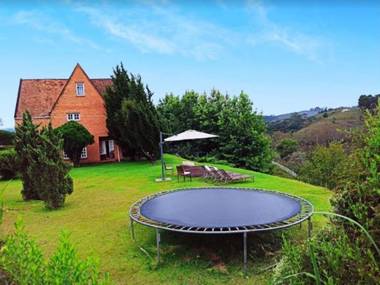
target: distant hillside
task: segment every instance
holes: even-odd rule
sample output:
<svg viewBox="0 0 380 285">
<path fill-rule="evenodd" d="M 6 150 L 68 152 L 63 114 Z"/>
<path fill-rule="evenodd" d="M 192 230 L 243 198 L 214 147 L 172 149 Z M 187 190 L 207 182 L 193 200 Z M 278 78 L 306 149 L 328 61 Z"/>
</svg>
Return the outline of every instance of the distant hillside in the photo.
<svg viewBox="0 0 380 285">
<path fill-rule="evenodd" d="M 15 132 L 15 129 L 13 128 L 0 128 L 0 130 L 6 131 L 9 132 Z"/>
<path fill-rule="evenodd" d="M 359 108 L 353 108 L 349 109 L 340 109 L 327 112 L 327 115 L 318 115 L 312 123 L 304 128 L 301 129 L 293 134 L 293 136 L 303 147 L 319 144 L 325 145 L 330 142 L 336 140 L 344 140 L 347 136 L 347 132 L 353 129 L 360 128 L 363 126 L 363 122 L 362 113 Z"/>
<path fill-rule="evenodd" d="M 363 127 L 363 118 L 361 110 L 355 107 L 353 108 L 341 108 L 330 110 L 326 112 L 317 114 L 311 118 L 305 119 L 300 123 L 304 123 L 295 131 L 289 130 L 290 131 L 276 130 L 272 132 L 272 138 L 276 144 L 283 139 L 290 137 L 298 141 L 301 149 L 306 149 L 314 146 L 318 144 L 323 145 L 327 145 L 329 142 L 339 140 L 345 141 L 347 138 L 347 132 L 359 128 Z M 273 126 L 279 125 L 287 127 L 287 119 L 282 122 L 268 123 Z"/>
<path fill-rule="evenodd" d="M 303 117 L 307 118 L 312 117 L 326 110 L 326 108 L 315 107 L 308 110 L 294 112 L 292 113 L 288 113 L 277 115 L 272 115 L 264 116 L 264 120 L 267 122 L 274 122 L 281 121 L 287 119 L 289 119 L 292 115 L 297 114 L 301 115 Z"/>
</svg>

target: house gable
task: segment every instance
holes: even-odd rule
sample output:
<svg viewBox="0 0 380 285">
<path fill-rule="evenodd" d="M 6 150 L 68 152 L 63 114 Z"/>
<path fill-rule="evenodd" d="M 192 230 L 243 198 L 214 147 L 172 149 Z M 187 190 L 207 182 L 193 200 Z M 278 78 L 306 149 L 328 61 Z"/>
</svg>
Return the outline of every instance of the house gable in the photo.
<svg viewBox="0 0 380 285">
<path fill-rule="evenodd" d="M 80 113 L 80 123 L 84 125 L 93 135 L 98 135 L 107 136 L 108 132 L 105 126 L 106 115 L 104 105 L 104 101 L 98 90 L 78 63 L 77 64 L 54 105 L 50 114 L 51 120 L 54 127 L 57 127 L 67 122 L 67 114 L 72 113 Z M 83 96 L 78 96 L 76 90 L 76 83 L 83 83 L 84 88 L 84 92 Z"/>
</svg>

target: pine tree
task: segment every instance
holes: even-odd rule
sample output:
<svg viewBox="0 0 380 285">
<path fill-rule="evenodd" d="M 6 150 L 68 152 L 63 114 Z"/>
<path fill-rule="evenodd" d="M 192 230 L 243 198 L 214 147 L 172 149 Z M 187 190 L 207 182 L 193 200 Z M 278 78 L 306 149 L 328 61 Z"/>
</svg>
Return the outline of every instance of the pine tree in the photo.
<svg viewBox="0 0 380 285">
<path fill-rule="evenodd" d="M 66 194 L 71 194 L 73 190 L 73 183 L 72 179 L 68 174 L 70 167 L 62 159 L 62 153 L 63 141 L 50 124 L 48 126 L 41 129 L 39 125 L 34 125 L 30 114 L 27 112 L 23 114 L 23 123 L 16 128 L 15 148 L 19 157 L 21 178 L 23 184 L 22 195 L 24 200 L 37 199 L 43 200 L 48 208 L 57 208 L 63 206 Z"/>
<path fill-rule="evenodd" d="M 38 181 L 39 187 L 38 191 L 40 198 L 44 201 L 47 208 L 51 209 L 55 209 L 63 206 L 67 194 L 71 194 L 73 191 L 73 183 L 72 179 L 69 175 L 70 166 L 63 161 L 62 157 L 63 141 L 57 133 L 52 127 L 50 123 L 48 126 L 42 129 L 40 134 L 41 140 L 41 144 L 38 150 L 38 160 L 33 162 L 32 167 L 36 167 L 40 172 L 39 177 L 35 179 Z"/>
<path fill-rule="evenodd" d="M 122 149 L 124 155 L 132 159 L 137 159 L 143 156 L 149 159 L 154 159 L 158 157 L 159 151 L 159 122 L 157 113 L 152 101 L 152 93 L 147 86 L 145 88 L 140 76 L 129 75 L 122 65 L 115 67 L 113 76 L 111 76 L 113 84 L 107 89 L 104 95 L 107 118 L 107 127 L 110 135 Z"/>
<path fill-rule="evenodd" d="M 40 142 L 40 138 L 38 128 L 39 126 L 32 123 L 31 115 L 27 111 L 23 115 L 23 119 L 22 123 L 16 127 L 15 144 L 15 149 L 17 153 L 19 158 L 21 179 L 22 179 L 23 188 L 21 192 L 24 200 L 40 199 L 37 186 L 34 179 L 35 174 L 30 167 L 37 158 L 34 150 L 38 148 Z"/>
</svg>

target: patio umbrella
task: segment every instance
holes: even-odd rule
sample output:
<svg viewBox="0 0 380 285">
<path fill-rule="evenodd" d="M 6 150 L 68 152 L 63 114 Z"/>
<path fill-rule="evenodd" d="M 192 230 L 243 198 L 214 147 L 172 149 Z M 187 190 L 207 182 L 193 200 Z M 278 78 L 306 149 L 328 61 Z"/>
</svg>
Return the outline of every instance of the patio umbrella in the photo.
<svg viewBox="0 0 380 285">
<path fill-rule="evenodd" d="M 163 155 L 163 144 L 166 142 L 171 142 L 182 141 L 191 140 L 206 139 L 219 137 L 217 135 L 211 134 L 206 133 L 194 130 L 188 130 L 181 133 L 174 135 L 163 140 L 163 134 L 164 133 L 160 132 L 160 150 L 162 169 L 162 174 L 161 178 L 157 179 L 157 181 L 161 181 L 170 180 L 165 178 L 165 169 Z"/>
<path fill-rule="evenodd" d="M 205 139 L 218 137 L 217 135 L 211 134 L 206 133 L 194 130 L 189 130 L 185 131 L 176 135 L 167 138 L 163 141 L 168 142 L 183 141 L 188 140 Z"/>
</svg>

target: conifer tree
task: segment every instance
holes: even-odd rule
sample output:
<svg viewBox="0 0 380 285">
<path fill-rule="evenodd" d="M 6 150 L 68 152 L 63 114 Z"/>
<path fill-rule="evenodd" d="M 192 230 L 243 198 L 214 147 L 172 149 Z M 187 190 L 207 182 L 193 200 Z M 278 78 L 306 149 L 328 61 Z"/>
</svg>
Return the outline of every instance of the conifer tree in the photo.
<svg viewBox="0 0 380 285">
<path fill-rule="evenodd" d="M 57 133 L 55 132 L 50 124 L 46 127 L 40 128 L 40 125 L 34 125 L 30 114 L 27 112 L 23 114 L 23 123 L 16 128 L 15 148 L 19 158 L 20 164 L 20 172 L 23 185 L 22 194 L 24 200 L 37 199 L 43 200 L 47 208 L 55 209 L 63 206 L 66 194 L 71 194 L 73 190 L 73 183 L 72 179 L 68 174 L 70 166 L 65 163 L 62 158 L 62 153 L 63 141 Z"/>
<path fill-rule="evenodd" d="M 137 159 L 144 156 L 149 159 L 157 159 L 159 152 L 159 122 L 157 113 L 152 101 L 152 97 L 153 93 L 142 83 L 141 77 L 130 74 L 124 69 L 123 64 L 119 65 L 114 70 L 114 74 L 111 76 L 113 84 L 107 89 L 104 95 L 107 118 L 107 127 L 110 135 L 122 149 L 124 155 L 132 159 Z"/>
<path fill-rule="evenodd" d="M 28 111 L 23 114 L 23 119 L 22 123 L 16 127 L 15 144 L 15 149 L 18 155 L 20 164 L 20 171 L 23 188 L 21 192 L 24 200 L 40 199 L 37 187 L 34 178 L 35 174 L 30 167 L 37 158 L 34 150 L 38 148 L 40 142 L 40 138 L 38 128 L 40 126 L 32 124 L 32 118 Z"/>
</svg>

